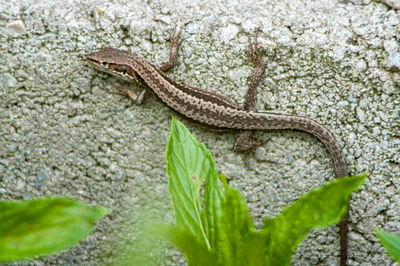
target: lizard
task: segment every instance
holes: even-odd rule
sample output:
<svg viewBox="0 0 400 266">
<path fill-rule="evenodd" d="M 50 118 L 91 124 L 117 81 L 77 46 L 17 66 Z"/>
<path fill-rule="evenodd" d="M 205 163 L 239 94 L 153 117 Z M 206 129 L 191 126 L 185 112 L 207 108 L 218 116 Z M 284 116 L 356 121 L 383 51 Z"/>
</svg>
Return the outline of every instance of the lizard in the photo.
<svg viewBox="0 0 400 266">
<path fill-rule="evenodd" d="M 320 123 L 308 117 L 284 114 L 255 111 L 257 91 L 257 87 L 266 69 L 267 62 L 260 57 L 257 40 L 252 45 L 250 41 L 250 51 L 251 59 L 255 66 L 251 78 L 243 109 L 224 96 L 201 89 L 182 84 L 167 76 L 166 72 L 177 64 L 178 53 L 181 42 L 180 37 L 181 32 L 171 34 L 170 39 L 171 45 L 169 61 L 158 67 L 140 56 L 132 54 L 128 51 L 112 48 L 104 48 L 100 50 L 86 55 L 87 62 L 101 71 L 106 72 L 128 81 L 133 81 L 144 87 L 138 96 L 129 89 L 121 89 L 120 93 L 129 97 L 138 105 L 143 103 L 149 89 L 169 107 L 189 119 L 212 128 L 231 129 L 241 130 L 234 144 L 234 151 L 247 151 L 255 145 L 250 139 L 253 130 L 276 130 L 291 129 L 303 131 L 313 135 L 323 143 L 331 158 L 336 178 L 348 176 L 347 166 L 343 152 L 338 141 L 332 132 Z M 339 224 L 340 232 L 340 265 L 347 265 L 348 225 L 348 210 Z"/>
</svg>

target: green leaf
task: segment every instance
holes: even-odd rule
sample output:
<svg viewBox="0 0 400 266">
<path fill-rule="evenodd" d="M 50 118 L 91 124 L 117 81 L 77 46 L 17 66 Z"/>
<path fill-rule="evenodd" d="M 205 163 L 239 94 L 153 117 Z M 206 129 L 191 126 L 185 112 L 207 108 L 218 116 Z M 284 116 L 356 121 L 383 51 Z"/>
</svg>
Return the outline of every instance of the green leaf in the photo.
<svg viewBox="0 0 400 266">
<path fill-rule="evenodd" d="M 222 200 L 224 200 L 224 196 L 222 192 L 218 177 L 216 170 L 210 172 L 206 179 L 204 187 L 204 196 L 203 194 L 205 208 L 202 213 L 202 217 L 205 222 L 206 226 L 206 231 L 211 247 L 214 251 L 220 243 L 219 238 L 221 222 Z M 214 164 L 212 157 L 209 157 L 213 166 Z M 204 150 L 207 152 L 209 150 Z"/>
<path fill-rule="evenodd" d="M 171 132 L 166 150 L 167 172 L 169 179 L 169 183 L 168 188 L 174 210 L 176 223 L 178 227 L 188 230 L 200 243 L 204 243 L 209 250 L 216 243 L 220 213 L 220 209 L 222 193 L 217 178 L 217 171 L 211 155 L 207 150 L 187 129 L 183 124 L 173 118 L 172 121 Z M 208 177 L 205 185 L 204 194 L 205 200 L 203 209 L 200 197 L 200 190 L 202 183 Z"/>
<path fill-rule="evenodd" d="M 174 244 L 177 247 L 184 253 L 189 263 L 189 266 L 218 265 L 216 255 L 209 250 L 206 245 L 199 242 L 191 233 L 184 229 L 177 226 L 172 226 L 164 224 L 156 224 L 150 226 L 150 231 L 158 235 Z"/>
<path fill-rule="evenodd" d="M 159 229 L 158 233 L 179 247 L 185 254 L 190 265 L 288 265 L 294 250 L 307 233 L 314 227 L 324 227 L 339 221 L 346 211 L 350 194 L 362 184 L 366 174 L 358 176 L 339 179 L 312 191 L 288 207 L 278 217 L 265 219 L 263 229 L 255 232 L 253 221 L 248 212 L 246 204 L 238 191 L 229 187 L 224 175 L 218 175 L 211 155 L 180 122 L 173 119 L 166 153 L 167 165 L 167 172 L 169 179 L 169 191 L 175 214 L 176 225 Z M 201 186 L 204 181 L 204 207 L 200 197 Z M 225 195 L 221 190 L 219 180 L 225 185 Z"/>
<path fill-rule="evenodd" d="M 95 221 L 108 214 L 108 209 L 98 206 L 90 206 L 73 199 L 65 198 L 50 198 L 46 197 L 23 201 L 0 201 L 0 261 L 20 260 L 40 256 L 48 255 L 69 247 L 77 243 L 87 236 L 93 229 Z"/>
<path fill-rule="evenodd" d="M 388 233 L 375 228 L 375 232 L 381 243 L 385 248 L 390 256 L 397 262 L 400 263 L 400 235 Z"/>
<path fill-rule="evenodd" d="M 255 232 L 253 222 L 251 216 L 250 216 L 245 202 L 239 192 L 225 184 L 225 198 L 222 203 L 222 213 L 220 235 L 220 247 L 218 247 L 217 254 L 219 254 L 219 261 L 226 265 L 262 265 L 265 248 L 266 236 Z M 254 254 L 261 251 L 257 256 Z M 222 176 L 221 180 L 225 180 Z"/>
<path fill-rule="evenodd" d="M 289 206 L 284 209 L 280 215 L 276 216 L 273 220 L 267 219 L 263 227 L 271 232 L 271 242 L 267 256 L 267 264 L 272 265 L 289 265 L 293 251 L 301 241 L 312 228 L 321 228 L 339 222 L 346 211 L 350 194 L 362 185 L 364 180 L 367 175 L 364 173 L 357 176 L 337 179 L 319 188 L 313 190 Z"/>
<path fill-rule="evenodd" d="M 265 266 L 269 265 L 265 263 L 265 255 L 267 254 L 271 241 L 271 233 L 267 230 L 263 230 L 261 231 L 257 231 L 252 233 L 249 238 L 246 242 L 244 248 L 244 252 L 243 252 L 245 256 L 242 260 L 242 264 L 235 264 L 239 266 L 241 265 L 258 266 Z"/>
</svg>

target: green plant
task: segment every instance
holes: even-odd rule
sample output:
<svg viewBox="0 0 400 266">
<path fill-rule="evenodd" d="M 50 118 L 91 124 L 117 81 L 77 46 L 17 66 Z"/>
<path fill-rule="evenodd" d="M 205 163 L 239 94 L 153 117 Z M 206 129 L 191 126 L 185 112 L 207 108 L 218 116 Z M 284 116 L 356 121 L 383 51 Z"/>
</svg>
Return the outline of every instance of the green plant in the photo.
<svg viewBox="0 0 400 266">
<path fill-rule="evenodd" d="M 281 214 L 273 218 L 266 218 L 261 230 L 256 230 L 244 200 L 237 190 L 229 187 L 224 176 L 218 173 L 211 155 L 202 143 L 193 136 L 182 123 L 173 119 L 166 152 L 167 172 L 169 179 L 168 187 L 175 215 L 175 225 L 162 224 L 152 225 L 151 231 L 171 242 L 183 251 L 190 265 L 289 265 L 293 252 L 298 244 L 313 227 L 322 228 L 340 221 L 346 210 L 350 194 L 362 185 L 366 174 L 338 179 L 311 191 L 283 210 Z M 200 196 L 203 185 L 203 202 Z"/>
<path fill-rule="evenodd" d="M 400 235 L 388 233 L 375 228 L 375 232 L 381 243 L 387 251 L 390 256 L 398 263 L 400 263 Z"/>
<path fill-rule="evenodd" d="M 93 230 L 95 222 L 99 219 L 108 214 L 108 210 L 100 206 L 90 206 L 73 199 L 63 197 L 55 198 L 45 197 L 30 200 L 20 201 L 0 201 L 0 261 L 9 261 L 26 259 L 41 256 L 49 255 L 66 248 L 70 247 L 83 239 Z"/>
</svg>

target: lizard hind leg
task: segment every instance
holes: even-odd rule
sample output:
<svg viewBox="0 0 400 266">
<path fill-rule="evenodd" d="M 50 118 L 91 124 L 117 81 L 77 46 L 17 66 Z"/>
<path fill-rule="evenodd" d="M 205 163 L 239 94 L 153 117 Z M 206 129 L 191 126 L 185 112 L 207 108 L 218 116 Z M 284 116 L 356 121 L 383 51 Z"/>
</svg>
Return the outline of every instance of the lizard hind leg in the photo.
<svg viewBox="0 0 400 266">
<path fill-rule="evenodd" d="M 268 141 L 256 141 L 252 136 L 252 131 L 242 131 L 237 137 L 234 144 L 233 149 L 234 151 L 239 152 L 244 152 L 250 154 L 251 157 L 256 161 L 261 162 L 276 163 L 274 160 L 268 159 L 259 158 L 256 152 L 258 147 L 262 146 Z"/>
<path fill-rule="evenodd" d="M 234 151 L 239 152 L 247 152 L 255 148 L 255 143 L 253 139 L 251 138 L 252 132 L 253 131 L 243 131 L 241 132 L 240 132 L 235 141 L 233 148 Z"/>
<path fill-rule="evenodd" d="M 249 49 L 251 61 L 254 63 L 255 67 L 251 76 L 249 88 L 246 94 L 243 110 L 247 111 L 256 111 L 257 95 L 258 93 L 257 88 L 265 71 L 267 65 L 266 60 L 263 60 L 260 54 L 257 40 L 258 32 L 256 32 L 253 43 L 249 38 Z M 252 138 L 252 131 L 242 131 L 236 139 L 234 146 L 234 150 L 239 152 L 248 151 L 254 151 L 260 144 L 255 142 Z"/>
</svg>

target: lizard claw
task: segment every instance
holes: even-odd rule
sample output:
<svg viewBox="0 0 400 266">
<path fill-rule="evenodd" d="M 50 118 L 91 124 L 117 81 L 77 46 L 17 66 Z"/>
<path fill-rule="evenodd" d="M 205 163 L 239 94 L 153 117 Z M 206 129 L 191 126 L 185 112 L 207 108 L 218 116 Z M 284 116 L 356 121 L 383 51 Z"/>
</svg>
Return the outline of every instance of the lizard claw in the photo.
<svg viewBox="0 0 400 266">
<path fill-rule="evenodd" d="M 181 39 L 180 38 L 182 32 L 182 28 L 181 30 L 180 28 L 176 34 L 176 29 L 175 29 L 170 32 L 170 40 L 171 46 L 176 47 L 174 48 L 178 49 L 181 43 Z"/>
<path fill-rule="evenodd" d="M 252 42 L 250 36 L 249 39 L 249 47 L 251 60 L 255 65 L 259 65 L 263 63 L 264 63 L 261 57 L 259 52 L 259 48 L 258 35 L 260 30 L 258 29 L 255 34 L 254 37 L 254 42 Z"/>
</svg>

